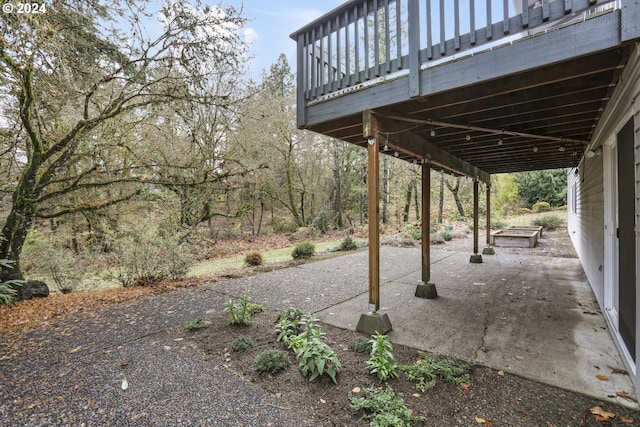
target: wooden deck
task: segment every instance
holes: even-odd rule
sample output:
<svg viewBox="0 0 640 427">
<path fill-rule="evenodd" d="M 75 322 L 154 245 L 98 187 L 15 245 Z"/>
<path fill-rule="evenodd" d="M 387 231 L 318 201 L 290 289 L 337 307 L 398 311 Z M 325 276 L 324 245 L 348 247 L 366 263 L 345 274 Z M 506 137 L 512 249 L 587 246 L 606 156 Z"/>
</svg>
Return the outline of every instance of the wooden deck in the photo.
<svg viewBox="0 0 640 427">
<path fill-rule="evenodd" d="M 366 147 L 366 111 L 375 116 L 383 141 L 379 149 L 409 161 L 431 160 L 433 166 L 486 181 L 488 174 L 575 166 L 581 158 L 623 69 L 640 36 L 640 3 L 629 0 L 613 1 L 589 0 L 540 1 L 541 6 L 528 8 L 527 0 L 517 2 L 523 13 L 518 13 L 510 0 L 453 1 L 435 0 L 352 0 L 293 34 L 297 48 L 298 126 Z"/>
</svg>

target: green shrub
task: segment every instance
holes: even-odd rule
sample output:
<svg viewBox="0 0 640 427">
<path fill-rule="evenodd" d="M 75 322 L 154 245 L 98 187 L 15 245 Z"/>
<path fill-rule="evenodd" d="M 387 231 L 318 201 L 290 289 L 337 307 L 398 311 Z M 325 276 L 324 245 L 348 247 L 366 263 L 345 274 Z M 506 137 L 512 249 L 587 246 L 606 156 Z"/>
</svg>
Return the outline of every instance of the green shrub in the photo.
<svg viewBox="0 0 640 427">
<path fill-rule="evenodd" d="M 386 336 L 376 332 L 370 341 L 372 348 L 369 360 L 365 363 L 371 368 L 370 373 L 376 375 L 381 382 L 384 382 L 391 378 L 397 378 L 397 371 L 398 365 L 394 355 L 393 354 L 393 346 Z"/>
<path fill-rule="evenodd" d="M 284 216 L 274 216 L 272 222 L 273 229 L 275 233 L 292 233 L 296 231 L 297 227 L 291 218 Z"/>
<path fill-rule="evenodd" d="M 542 226 L 544 230 L 554 230 L 559 227 L 562 223 L 562 219 L 556 215 L 548 215 L 535 219 L 532 223 L 533 225 L 538 226 Z"/>
<path fill-rule="evenodd" d="M 317 216 L 313 219 L 311 227 L 316 230 L 322 234 L 325 234 L 328 230 L 328 221 L 326 212 L 322 211 L 317 214 Z"/>
<path fill-rule="evenodd" d="M 0 282 L 0 305 L 4 305 L 11 306 L 15 302 L 15 298 L 17 294 L 16 286 L 22 286 L 24 282 L 21 280 L 12 280 L 4 282 Z M 0 267 L 2 268 L 9 269 L 13 268 L 14 261 L 6 259 L 0 259 Z"/>
<path fill-rule="evenodd" d="M 180 248 L 180 236 L 162 229 L 158 224 L 152 223 L 152 225 L 138 226 L 131 226 L 118 233 L 114 247 L 114 254 L 119 266 L 119 279 L 123 286 L 142 285 L 151 285 L 167 279 L 175 279 L 184 278 L 195 259 Z"/>
<path fill-rule="evenodd" d="M 186 322 L 185 324 L 185 329 L 192 331 L 204 328 L 208 327 L 207 326 L 205 320 L 201 317 L 199 317 L 194 320 Z"/>
<path fill-rule="evenodd" d="M 371 419 L 371 427 L 386 427 L 390 426 L 401 427 L 410 427 L 412 421 L 417 421 L 424 420 L 424 417 L 414 415 L 407 407 L 401 394 L 396 395 L 392 388 L 373 387 L 375 388 L 363 388 L 364 397 L 356 397 L 350 395 L 351 408 L 357 411 L 365 411 L 364 418 Z"/>
<path fill-rule="evenodd" d="M 505 229 L 508 225 L 506 222 L 500 219 L 496 219 L 491 221 L 491 227 L 495 229 Z"/>
<path fill-rule="evenodd" d="M 361 337 L 356 337 L 349 342 L 349 347 L 354 351 L 358 353 L 370 354 L 372 349 L 371 340 Z"/>
<path fill-rule="evenodd" d="M 243 335 L 241 335 L 230 344 L 231 350 L 235 352 L 246 352 L 254 347 L 253 341 L 249 338 Z"/>
<path fill-rule="evenodd" d="M 457 364 L 453 359 L 443 359 L 420 352 L 418 361 L 411 365 L 403 365 L 399 368 L 406 373 L 409 380 L 417 382 L 416 388 L 423 392 L 435 386 L 437 378 L 447 382 L 458 384 L 470 381 L 468 371 L 472 364 Z"/>
<path fill-rule="evenodd" d="M 544 201 L 541 201 L 534 204 L 531 209 L 533 213 L 538 213 L 547 212 L 551 211 L 551 207 L 549 203 Z"/>
<path fill-rule="evenodd" d="M 352 236 L 347 236 L 340 244 L 338 248 L 339 251 L 349 251 L 354 250 L 358 248 L 357 243 L 350 237 Z"/>
<path fill-rule="evenodd" d="M 228 317 L 231 324 L 236 325 L 247 325 L 250 323 L 251 317 L 255 313 L 263 311 L 264 307 L 259 304 L 251 303 L 247 296 L 243 296 L 242 300 L 239 304 L 235 300 L 230 300 L 224 310 L 224 311 L 228 313 Z"/>
<path fill-rule="evenodd" d="M 257 372 L 262 373 L 268 372 L 271 373 L 275 373 L 288 367 L 290 363 L 289 360 L 288 355 L 285 351 L 279 350 L 268 350 L 257 355 L 255 359 L 254 367 Z"/>
<path fill-rule="evenodd" d="M 289 345 L 291 338 L 299 334 L 301 331 L 303 312 L 295 308 L 291 307 L 278 317 L 275 328 L 274 329 L 277 336 L 276 340 L 281 341 L 286 344 Z"/>
<path fill-rule="evenodd" d="M 245 265 L 250 266 L 258 266 L 263 264 L 264 262 L 262 254 L 258 251 L 253 251 L 251 252 L 246 254 L 244 258 L 244 261 Z"/>
<path fill-rule="evenodd" d="M 304 242 L 297 245 L 294 249 L 291 256 L 295 259 L 302 258 L 309 258 L 315 255 L 315 245 L 310 242 Z"/>
<path fill-rule="evenodd" d="M 422 238 L 422 232 L 420 228 L 415 228 L 411 230 L 410 235 L 412 239 L 417 240 L 421 240 Z"/>
<path fill-rule="evenodd" d="M 450 241 L 454 238 L 453 237 L 451 233 L 447 231 L 443 231 L 442 233 L 441 231 L 441 237 L 446 241 Z"/>
</svg>

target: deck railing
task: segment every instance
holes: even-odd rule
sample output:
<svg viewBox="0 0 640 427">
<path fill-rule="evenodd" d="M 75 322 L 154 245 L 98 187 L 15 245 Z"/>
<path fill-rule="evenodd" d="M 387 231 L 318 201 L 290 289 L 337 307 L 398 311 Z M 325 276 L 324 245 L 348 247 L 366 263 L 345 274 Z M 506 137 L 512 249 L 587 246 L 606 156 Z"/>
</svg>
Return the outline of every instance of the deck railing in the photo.
<svg viewBox="0 0 640 427">
<path fill-rule="evenodd" d="M 291 35 L 297 42 L 297 77 L 299 110 L 310 101 L 400 72 L 409 73 L 408 97 L 420 96 L 419 70 L 431 63 L 527 31 L 606 3 L 612 0 L 419 0 L 351 0 Z"/>
</svg>

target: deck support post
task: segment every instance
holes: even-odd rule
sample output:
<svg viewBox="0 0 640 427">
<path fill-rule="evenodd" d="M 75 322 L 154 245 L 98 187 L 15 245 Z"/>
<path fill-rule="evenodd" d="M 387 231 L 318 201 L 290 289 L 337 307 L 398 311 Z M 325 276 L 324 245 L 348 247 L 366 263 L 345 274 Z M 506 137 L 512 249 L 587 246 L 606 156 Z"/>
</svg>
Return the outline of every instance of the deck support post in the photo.
<svg viewBox="0 0 640 427">
<path fill-rule="evenodd" d="M 479 178 L 475 176 L 473 184 L 473 194 L 474 200 L 473 211 L 473 254 L 471 255 L 470 262 L 473 263 L 482 263 L 482 255 L 478 253 L 479 233 L 478 235 L 479 223 Z"/>
<path fill-rule="evenodd" d="M 421 231 L 422 229 L 421 248 L 422 272 L 421 283 L 417 285 L 415 296 L 421 298 L 432 299 L 437 297 L 437 291 L 434 283 L 430 283 L 430 269 L 431 265 L 430 260 L 430 221 L 431 165 L 430 159 L 422 159 L 421 164 L 422 179 L 421 214 Z"/>
<path fill-rule="evenodd" d="M 368 164 L 367 176 L 368 190 L 368 205 L 369 267 L 368 309 L 367 313 L 362 314 L 356 327 L 357 331 L 371 335 L 377 332 L 384 334 L 393 329 L 386 313 L 378 313 L 380 306 L 380 247 L 379 224 L 380 217 L 379 206 L 379 148 L 378 123 L 371 111 L 367 110 L 363 114 L 363 136 L 367 138 Z"/>
<path fill-rule="evenodd" d="M 495 255 L 495 249 L 490 245 L 491 239 L 491 184 L 487 183 L 486 190 L 486 245 L 482 253 L 484 255 Z"/>
</svg>

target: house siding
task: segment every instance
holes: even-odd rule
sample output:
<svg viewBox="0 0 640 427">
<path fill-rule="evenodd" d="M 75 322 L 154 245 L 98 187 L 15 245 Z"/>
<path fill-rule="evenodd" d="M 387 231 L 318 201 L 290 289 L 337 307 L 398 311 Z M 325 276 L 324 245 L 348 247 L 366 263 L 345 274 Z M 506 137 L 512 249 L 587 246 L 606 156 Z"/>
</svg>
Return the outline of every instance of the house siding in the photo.
<svg viewBox="0 0 640 427">
<path fill-rule="evenodd" d="M 605 165 L 606 156 L 600 155 L 589 159 L 583 158 L 578 167 L 578 172 L 573 168 L 568 174 L 568 231 L 582 264 L 588 280 L 604 314 L 605 310 L 605 297 L 608 287 L 612 287 L 605 270 L 607 255 L 605 251 L 605 222 L 605 173 L 609 164 Z M 640 332 L 640 262 L 637 262 L 640 255 L 640 44 L 637 45 L 605 110 L 587 150 L 614 142 L 616 135 L 630 118 L 634 117 L 635 176 L 629 177 L 635 184 L 635 229 L 636 249 L 636 330 Z M 635 362 L 628 357 L 622 357 L 640 398 L 640 371 L 637 357 Z M 605 315 L 613 338 L 621 353 L 625 355 L 624 344 L 614 321 Z M 640 354 L 640 336 L 637 336 L 635 354 Z"/>
</svg>

